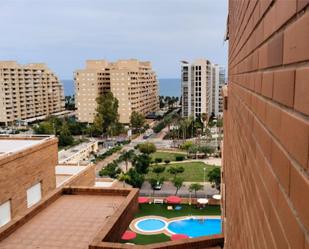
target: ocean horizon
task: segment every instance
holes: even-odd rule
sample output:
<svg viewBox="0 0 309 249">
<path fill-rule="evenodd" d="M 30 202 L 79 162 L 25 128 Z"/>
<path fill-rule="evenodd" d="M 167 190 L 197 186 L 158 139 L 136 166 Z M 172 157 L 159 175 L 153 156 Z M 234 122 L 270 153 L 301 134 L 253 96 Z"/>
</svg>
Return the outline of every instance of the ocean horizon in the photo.
<svg viewBox="0 0 309 249">
<path fill-rule="evenodd" d="M 181 93 L 181 84 L 180 79 L 176 78 L 161 78 L 163 79 L 158 79 L 159 81 L 159 94 L 165 96 L 171 96 L 180 97 Z M 74 81 L 72 80 L 61 80 L 62 83 L 64 88 L 64 92 L 65 96 L 72 96 L 74 93 Z"/>
</svg>

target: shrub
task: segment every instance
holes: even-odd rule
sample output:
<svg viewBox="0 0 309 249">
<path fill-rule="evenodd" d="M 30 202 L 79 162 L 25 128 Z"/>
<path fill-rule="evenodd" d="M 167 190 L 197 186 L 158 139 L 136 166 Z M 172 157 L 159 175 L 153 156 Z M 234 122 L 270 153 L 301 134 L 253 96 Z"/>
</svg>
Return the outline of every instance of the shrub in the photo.
<svg viewBox="0 0 309 249">
<path fill-rule="evenodd" d="M 170 161 L 169 159 L 165 159 L 164 161 L 167 165 L 168 163 L 169 165 Z"/>
<path fill-rule="evenodd" d="M 162 158 L 155 158 L 155 163 L 161 163 L 162 162 Z"/>
<path fill-rule="evenodd" d="M 139 149 L 141 153 L 150 154 L 156 152 L 156 146 L 152 143 L 148 142 L 144 142 L 146 143 L 139 144 L 138 149 Z"/>
<path fill-rule="evenodd" d="M 179 155 L 175 157 L 176 161 L 183 161 L 185 158 L 185 156 L 181 155 Z"/>
<path fill-rule="evenodd" d="M 114 153 L 122 149 L 122 146 L 116 146 L 108 150 L 102 154 L 101 154 L 96 157 L 96 161 L 100 161 L 103 160 Z"/>
</svg>

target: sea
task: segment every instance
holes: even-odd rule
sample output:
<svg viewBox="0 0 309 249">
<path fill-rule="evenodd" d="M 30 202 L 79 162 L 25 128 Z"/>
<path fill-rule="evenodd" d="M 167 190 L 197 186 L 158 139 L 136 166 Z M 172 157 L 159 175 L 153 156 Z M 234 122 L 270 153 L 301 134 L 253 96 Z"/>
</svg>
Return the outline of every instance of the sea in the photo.
<svg viewBox="0 0 309 249">
<path fill-rule="evenodd" d="M 160 79 L 159 80 L 159 91 L 160 95 L 167 96 L 171 96 L 180 97 L 181 93 L 181 84 L 180 79 L 174 78 L 164 78 Z M 62 83 L 64 87 L 64 90 L 65 96 L 72 96 L 74 93 L 74 81 L 72 80 L 61 80 Z"/>
</svg>

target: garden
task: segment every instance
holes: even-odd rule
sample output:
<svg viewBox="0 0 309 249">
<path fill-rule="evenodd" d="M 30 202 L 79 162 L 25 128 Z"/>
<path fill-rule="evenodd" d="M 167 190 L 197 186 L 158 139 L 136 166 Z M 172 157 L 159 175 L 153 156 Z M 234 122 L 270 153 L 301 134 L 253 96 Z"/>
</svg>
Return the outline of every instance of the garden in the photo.
<svg viewBox="0 0 309 249">
<path fill-rule="evenodd" d="M 135 218 L 139 218 L 147 216 L 159 216 L 164 217 L 169 219 L 172 218 L 188 216 L 217 216 L 221 215 L 220 206 L 216 205 L 207 205 L 204 209 L 200 209 L 193 205 L 183 204 L 180 206 L 183 207 L 179 210 L 167 210 L 167 204 L 140 204 L 139 210 L 135 216 Z M 171 237 L 165 234 L 166 233 L 152 234 L 148 235 L 137 233 L 136 238 L 129 241 L 131 243 L 138 245 L 143 245 L 162 242 L 170 241 Z M 127 240 L 122 242 L 128 242 Z"/>
</svg>

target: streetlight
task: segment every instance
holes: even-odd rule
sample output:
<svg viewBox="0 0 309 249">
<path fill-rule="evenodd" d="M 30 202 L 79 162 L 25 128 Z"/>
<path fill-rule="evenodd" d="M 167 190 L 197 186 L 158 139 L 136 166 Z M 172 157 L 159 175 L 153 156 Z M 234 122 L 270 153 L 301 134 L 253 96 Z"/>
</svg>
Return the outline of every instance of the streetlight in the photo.
<svg viewBox="0 0 309 249">
<path fill-rule="evenodd" d="M 203 168 L 204 174 L 204 179 L 203 177 L 204 182 L 203 180 L 204 185 L 203 183 L 204 186 L 204 190 L 205 188 L 205 179 L 206 175 L 205 177 L 206 171 L 206 167 Z M 206 192 L 205 190 L 205 194 L 206 196 Z"/>
</svg>

